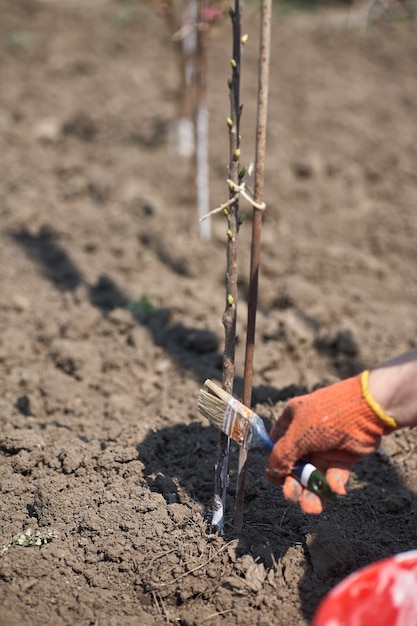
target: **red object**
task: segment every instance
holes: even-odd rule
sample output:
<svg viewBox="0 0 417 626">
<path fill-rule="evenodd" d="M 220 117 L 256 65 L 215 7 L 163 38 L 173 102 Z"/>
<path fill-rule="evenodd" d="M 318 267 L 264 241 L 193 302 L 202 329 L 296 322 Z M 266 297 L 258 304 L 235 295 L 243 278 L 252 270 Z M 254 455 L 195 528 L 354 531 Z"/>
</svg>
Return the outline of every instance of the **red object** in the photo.
<svg viewBox="0 0 417 626">
<path fill-rule="evenodd" d="M 200 17 L 203 22 L 210 22 L 215 20 L 222 15 L 223 11 L 221 6 L 216 5 L 208 5 L 202 7 L 200 11 Z"/>
<path fill-rule="evenodd" d="M 417 550 L 411 550 L 377 562 L 360 570 L 349 576 L 328 593 L 320 605 L 311 626 L 417 626 Z"/>
</svg>

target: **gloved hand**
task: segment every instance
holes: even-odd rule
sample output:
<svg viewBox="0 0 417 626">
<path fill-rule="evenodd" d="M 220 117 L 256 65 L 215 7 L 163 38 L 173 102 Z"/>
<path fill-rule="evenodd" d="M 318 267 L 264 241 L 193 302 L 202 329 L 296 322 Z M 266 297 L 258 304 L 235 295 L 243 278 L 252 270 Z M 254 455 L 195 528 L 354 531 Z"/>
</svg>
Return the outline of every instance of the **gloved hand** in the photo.
<svg viewBox="0 0 417 626">
<path fill-rule="evenodd" d="M 304 512 L 318 514 L 323 510 L 323 502 L 318 496 L 303 488 L 290 474 L 296 461 L 300 459 L 311 462 L 325 475 L 332 490 L 341 495 L 346 495 L 345 486 L 348 480 L 352 465 L 365 455 L 378 449 L 382 435 L 388 434 L 398 427 L 396 421 L 377 404 L 369 392 L 368 381 L 369 372 L 365 370 L 362 374 L 317 390 L 310 394 L 297 397 L 290 400 L 271 430 L 270 437 L 276 442 L 268 460 L 266 472 L 268 478 L 272 483 L 283 486 L 284 495 L 287 499 L 298 503 Z"/>
</svg>

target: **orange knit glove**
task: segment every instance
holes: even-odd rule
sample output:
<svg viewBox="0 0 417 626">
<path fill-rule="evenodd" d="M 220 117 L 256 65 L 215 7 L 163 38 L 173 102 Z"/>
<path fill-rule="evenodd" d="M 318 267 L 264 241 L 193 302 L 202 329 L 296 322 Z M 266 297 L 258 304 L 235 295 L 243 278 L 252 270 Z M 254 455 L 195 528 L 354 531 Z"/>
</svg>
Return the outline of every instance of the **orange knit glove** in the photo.
<svg viewBox="0 0 417 626">
<path fill-rule="evenodd" d="M 276 442 L 268 460 L 266 472 L 268 478 L 272 483 L 283 486 L 284 495 L 287 499 L 298 503 L 304 512 L 317 514 L 323 510 L 323 502 L 318 496 L 303 488 L 290 474 L 297 460 L 310 461 L 325 475 L 331 489 L 342 496 L 346 494 L 345 486 L 348 480 L 352 465 L 365 455 L 374 451 L 378 448 L 382 436 L 388 434 L 398 427 L 394 419 L 383 411 L 370 394 L 368 384 L 369 371 L 365 371 L 359 375 L 318 390 L 310 394 L 294 398 L 289 401 L 282 414 L 271 429 L 270 437 Z"/>
</svg>

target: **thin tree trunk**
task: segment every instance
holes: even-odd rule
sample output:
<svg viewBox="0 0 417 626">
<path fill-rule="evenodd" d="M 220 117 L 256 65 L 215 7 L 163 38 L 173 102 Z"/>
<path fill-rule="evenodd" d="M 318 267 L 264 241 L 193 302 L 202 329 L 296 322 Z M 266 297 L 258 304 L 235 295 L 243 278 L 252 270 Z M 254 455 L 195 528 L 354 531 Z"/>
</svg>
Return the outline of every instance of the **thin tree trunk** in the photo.
<svg viewBox="0 0 417 626">
<path fill-rule="evenodd" d="M 237 238 L 239 227 L 239 205 L 237 200 L 227 209 L 227 257 L 226 280 L 226 305 L 223 317 L 223 323 L 225 330 L 225 347 L 223 357 L 223 388 L 232 395 L 235 369 L 236 323 L 238 289 L 237 288 L 238 271 L 237 254 Z M 230 10 L 233 32 L 232 77 L 230 83 L 230 98 L 231 110 L 229 124 L 229 145 L 230 149 L 229 172 L 229 177 L 237 186 L 239 181 L 240 140 L 240 118 L 241 114 L 240 97 L 241 22 L 243 0 L 235 0 L 235 8 Z M 214 511 L 211 524 L 219 530 L 223 534 L 228 472 L 229 438 L 220 432 L 219 439 L 215 477 Z M 234 191 L 230 189 L 230 197 L 234 196 Z"/>
</svg>

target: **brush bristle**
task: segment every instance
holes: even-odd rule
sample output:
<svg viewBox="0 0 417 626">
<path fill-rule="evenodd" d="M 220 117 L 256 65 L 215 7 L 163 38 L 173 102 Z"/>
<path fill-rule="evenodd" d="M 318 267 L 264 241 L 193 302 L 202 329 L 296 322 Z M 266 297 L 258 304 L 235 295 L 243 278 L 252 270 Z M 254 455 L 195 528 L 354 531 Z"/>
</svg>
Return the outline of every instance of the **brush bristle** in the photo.
<svg viewBox="0 0 417 626">
<path fill-rule="evenodd" d="M 211 380 L 207 379 L 204 384 L 205 389 L 209 391 L 214 395 L 219 398 L 224 402 L 225 406 L 229 403 L 232 398 L 232 395 L 219 386 Z"/>
<path fill-rule="evenodd" d="M 252 413 L 245 406 L 233 398 L 233 396 L 209 380 L 205 380 L 205 388 L 200 390 L 198 401 L 198 409 L 202 415 L 206 417 L 214 427 L 220 430 L 241 445 L 245 441 L 250 425 L 248 417 L 248 413 Z"/>
<path fill-rule="evenodd" d="M 227 403 L 225 404 L 223 400 L 204 389 L 201 389 L 199 394 L 198 403 L 198 409 L 201 414 L 209 420 L 212 425 L 221 430 L 223 430 L 223 425 Z"/>
</svg>

